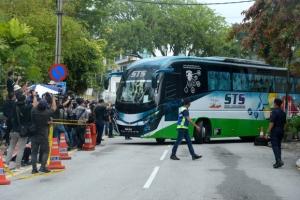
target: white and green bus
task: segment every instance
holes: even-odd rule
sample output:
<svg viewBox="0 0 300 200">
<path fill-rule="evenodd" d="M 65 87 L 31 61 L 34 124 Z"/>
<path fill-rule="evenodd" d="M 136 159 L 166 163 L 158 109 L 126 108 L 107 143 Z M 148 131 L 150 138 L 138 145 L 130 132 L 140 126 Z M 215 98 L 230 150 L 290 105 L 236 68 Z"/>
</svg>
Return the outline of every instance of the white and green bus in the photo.
<svg viewBox="0 0 300 200">
<path fill-rule="evenodd" d="M 266 131 L 269 121 L 274 98 L 281 98 L 286 106 L 288 116 L 298 114 L 297 104 L 300 99 L 300 88 L 295 87 L 300 82 L 300 78 L 289 77 L 287 69 L 283 68 L 271 67 L 263 62 L 231 58 L 213 57 L 154 57 L 135 61 L 123 72 L 113 72 L 106 77 L 105 86 L 107 88 L 111 76 L 117 75 L 122 76 L 116 95 L 115 109 L 114 130 L 116 135 L 146 138 L 154 138 L 159 142 L 163 142 L 167 139 L 176 139 L 177 135 L 176 129 L 178 116 L 178 108 L 183 105 L 182 98 L 189 97 L 193 103 L 189 109 L 191 119 L 202 128 L 200 133 L 189 125 L 189 131 L 196 143 L 210 142 L 210 138 L 237 137 L 244 139 L 252 139 L 259 134 L 262 126 Z"/>
</svg>

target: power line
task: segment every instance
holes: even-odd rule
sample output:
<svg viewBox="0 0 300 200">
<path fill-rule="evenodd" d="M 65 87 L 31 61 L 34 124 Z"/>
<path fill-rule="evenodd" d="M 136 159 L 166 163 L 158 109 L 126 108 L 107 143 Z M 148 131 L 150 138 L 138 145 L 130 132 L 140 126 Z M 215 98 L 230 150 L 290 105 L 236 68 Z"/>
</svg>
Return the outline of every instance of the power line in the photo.
<svg viewBox="0 0 300 200">
<path fill-rule="evenodd" d="M 188 6 L 205 5 L 216 5 L 233 4 L 244 3 L 251 2 L 255 2 L 255 0 L 249 0 L 233 2 L 229 2 L 215 3 L 178 3 L 162 2 L 147 1 L 139 0 L 123 0 L 126 1 L 136 3 L 146 3 L 150 4 L 167 5 L 179 5 Z"/>
</svg>

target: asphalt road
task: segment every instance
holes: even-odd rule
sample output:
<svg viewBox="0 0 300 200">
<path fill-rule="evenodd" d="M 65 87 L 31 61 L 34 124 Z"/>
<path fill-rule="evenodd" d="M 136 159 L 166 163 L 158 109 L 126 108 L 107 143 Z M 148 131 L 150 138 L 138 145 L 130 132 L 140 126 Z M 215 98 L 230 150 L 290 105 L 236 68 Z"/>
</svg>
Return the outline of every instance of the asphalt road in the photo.
<svg viewBox="0 0 300 200">
<path fill-rule="evenodd" d="M 56 200 L 65 199 L 81 199 L 88 200 L 93 199 L 148 200 L 159 199 L 164 200 L 168 199 L 201 200 L 220 199 L 275 200 L 279 199 L 296 200 L 300 199 L 300 172 L 295 166 L 295 162 L 298 158 L 297 153 L 284 151 L 283 156 L 284 166 L 279 169 L 273 169 L 273 154 L 271 148 L 257 147 L 251 143 L 238 140 L 220 140 L 201 145 L 194 144 L 195 153 L 204 156 L 199 160 L 192 160 L 185 142 L 178 148 L 177 156 L 182 160 L 174 161 L 169 159 L 172 146 L 174 142 L 170 140 L 162 145 L 157 144 L 155 140 L 135 138 L 131 141 L 127 141 L 122 137 L 111 139 L 105 139 L 105 147 L 96 147 L 96 151 L 82 151 L 71 153 L 72 160 L 62 161 L 67 170 L 55 174 L 20 180 L 13 178 L 8 178 L 12 183 L 7 186 L 0 186 L 0 200 L 31 199 Z M 30 175 L 31 170 L 18 175 L 21 176 Z"/>
</svg>

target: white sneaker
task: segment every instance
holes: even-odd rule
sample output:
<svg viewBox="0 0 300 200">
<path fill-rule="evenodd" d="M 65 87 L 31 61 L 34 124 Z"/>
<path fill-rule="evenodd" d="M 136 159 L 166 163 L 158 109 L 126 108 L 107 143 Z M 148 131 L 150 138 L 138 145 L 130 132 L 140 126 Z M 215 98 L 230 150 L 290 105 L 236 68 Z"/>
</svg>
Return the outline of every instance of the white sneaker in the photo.
<svg viewBox="0 0 300 200">
<path fill-rule="evenodd" d="M 101 143 L 100 146 L 105 146 L 105 144 Z"/>
<path fill-rule="evenodd" d="M 14 172 L 18 172 L 26 169 L 22 167 L 19 168 L 16 168 L 12 171 Z"/>
</svg>

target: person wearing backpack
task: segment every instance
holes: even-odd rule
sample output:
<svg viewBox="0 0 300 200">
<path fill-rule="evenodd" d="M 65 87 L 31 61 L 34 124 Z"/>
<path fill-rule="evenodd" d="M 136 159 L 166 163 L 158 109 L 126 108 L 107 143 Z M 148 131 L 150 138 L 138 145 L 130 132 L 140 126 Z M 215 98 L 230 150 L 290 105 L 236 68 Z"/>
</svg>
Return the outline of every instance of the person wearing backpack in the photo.
<svg viewBox="0 0 300 200">
<path fill-rule="evenodd" d="M 21 125 L 26 125 L 30 123 L 31 115 L 31 111 L 33 107 L 33 105 L 32 104 L 28 105 L 24 104 L 26 103 L 26 96 L 22 95 L 17 96 L 17 101 L 13 108 L 12 120 L 13 128 L 11 134 L 10 132 L 11 140 L 11 141 L 8 149 L 6 161 L 8 166 L 11 159 L 13 151 L 18 143 L 18 151 L 16 159 L 16 167 L 13 172 L 17 172 L 21 170 L 21 162 L 26 144 L 28 136 L 29 135 L 22 136 L 20 132 Z M 37 100 L 35 96 L 33 103 L 33 104 L 37 104 Z"/>
<path fill-rule="evenodd" d="M 89 117 L 89 114 L 87 110 L 86 109 L 86 103 L 84 100 L 80 99 L 78 102 L 79 106 L 72 112 L 77 116 L 78 121 L 82 121 L 87 122 Z M 82 147 L 85 141 L 86 126 L 75 126 L 73 129 L 73 134 L 77 136 L 77 144 L 78 150 L 82 150 Z"/>
<path fill-rule="evenodd" d="M 53 119 L 55 119 L 61 121 L 66 120 L 67 118 L 67 114 L 64 109 L 70 102 L 70 97 L 69 95 L 67 101 L 62 104 L 60 103 L 58 103 L 57 108 L 54 113 Z M 64 133 L 67 144 L 70 146 L 70 140 L 67 132 L 63 124 L 54 124 L 53 128 L 54 130 L 54 137 L 57 138 L 58 142 L 60 141 L 60 134 L 63 133 Z"/>
</svg>

